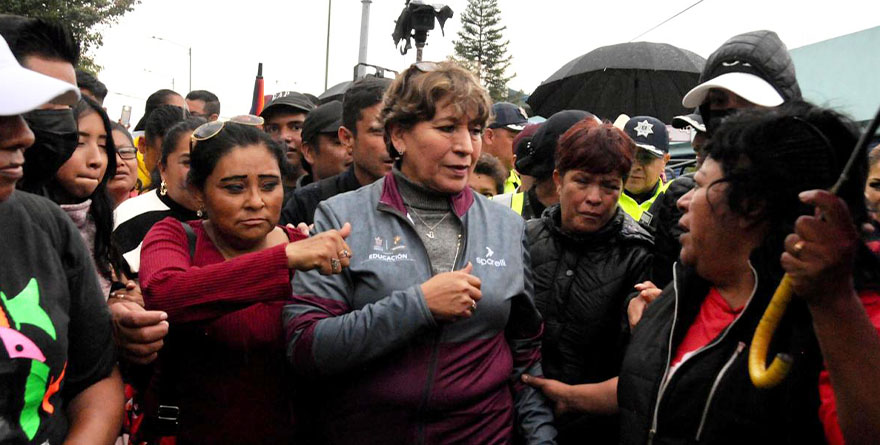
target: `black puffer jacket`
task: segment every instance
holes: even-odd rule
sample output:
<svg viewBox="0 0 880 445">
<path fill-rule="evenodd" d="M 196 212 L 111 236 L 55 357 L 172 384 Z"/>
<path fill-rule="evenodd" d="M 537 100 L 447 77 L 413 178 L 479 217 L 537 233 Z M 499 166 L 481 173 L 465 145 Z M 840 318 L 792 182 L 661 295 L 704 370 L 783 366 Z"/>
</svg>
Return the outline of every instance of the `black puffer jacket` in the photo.
<svg viewBox="0 0 880 445">
<path fill-rule="evenodd" d="M 620 412 L 621 444 L 806 444 L 820 444 L 825 442 L 819 418 L 818 377 L 822 362 L 806 307 L 800 300 L 790 305 L 770 347 L 770 358 L 782 350 L 794 356 L 793 369 L 778 387 L 759 390 L 751 383 L 747 368 L 749 346 L 756 327 L 779 280 L 760 273 L 754 295 L 739 317 L 713 341 L 680 364 L 674 373 L 667 372 L 669 361 L 697 316 L 711 285 L 693 271 L 676 263 L 674 281 L 646 310 L 633 332 L 618 383 L 618 401 Z"/>
<path fill-rule="evenodd" d="M 535 303 L 546 321 L 542 349 L 544 375 L 570 384 L 601 382 L 618 375 L 628 336 L 626 305 L 631 297 L 635 296 L 634 285 L 650 278 L 652 238 L 649 233 L 619 208 L 610 222 L 596 233 L 580 236 L 561 231 L 561 207 L 557 204 L 546 209 L 541 218 L 528 221 L 527 226 L 535 289 Z M 576 416 L 557 418 L 559 433 L 558 442 L 616 443 L 616 417 Z"/>
</svg>

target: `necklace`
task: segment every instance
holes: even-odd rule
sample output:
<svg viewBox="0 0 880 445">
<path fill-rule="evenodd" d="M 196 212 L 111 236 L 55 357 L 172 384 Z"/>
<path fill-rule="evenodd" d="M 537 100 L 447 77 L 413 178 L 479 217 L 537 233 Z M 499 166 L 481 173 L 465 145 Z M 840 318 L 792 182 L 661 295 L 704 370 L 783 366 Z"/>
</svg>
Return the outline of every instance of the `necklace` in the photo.
<svg viewBox="0 0 880 445">
<path fill-rule="evenodd" d="M 432 226 L 427 223 L 411 206 L 409 210 L 418 218 L 418 220 L 428 228 L 428 230 L 425 235 L 431 239 L 435 239 L 435 235 L 434 230 L 447 218 L 451 211 L 447 211 L 437 223 Z"/>
</svg>

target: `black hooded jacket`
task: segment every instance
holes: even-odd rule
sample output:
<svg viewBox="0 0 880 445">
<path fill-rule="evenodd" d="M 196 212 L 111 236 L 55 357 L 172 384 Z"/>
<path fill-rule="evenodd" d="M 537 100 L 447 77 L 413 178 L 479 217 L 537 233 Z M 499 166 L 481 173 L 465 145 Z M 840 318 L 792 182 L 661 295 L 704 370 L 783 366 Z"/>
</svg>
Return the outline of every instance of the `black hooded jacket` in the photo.
<svg viewBox="0 0 880 445">
<path fill-rule="evenodd" d="M 806 307 L 802 302 L 791 303 L 770 347 L 770 357 L 779 352 L 788 352 L 795 358 L 792 370 L 779 386 L 769 389 L 758 389 L 751 382 L 747 367 L 749 347 L 757 325 L 779 281 L 770 274 L 759 272 L 754 295 L 736 320 L 710 343 L 679 364 L 674 373 L 668 372 L 669 362 L 699 313 L 701 305 L 710 289 L 710 284 L 698 276 L 693 269 L 676 264 L 674 282 L 646 309 L 638 325 L 634 328 L 618 383 L 621 444 L 747 444 L 751 443 L 794 444 L 824 443 L 825 439 L 818 415 L 819 404 L 818 381 L 822 361 Z"/>
<path fill-rule="evenodd" d="M 650 278 L 652 236 L 620 208 L 603 228 L 593 234 L 575 235 L 561 230 L 561 206 L 557 204 L 546 209 L 541 218 L 526 221 L 534 280 L 536 305 L 544 318 L 545 328 L 542 347 L 544 376 L 571 384 L 596 383 L 617 376 L 628 337 L 626 305 L 636 294 L 633 286 Z M 574 415 L 558 418 L 559 443 L 578 442 L 589 439 L 591 443 L 616 443 L 617 424 L 615 416 L 588 416 Z"/>
</svg>

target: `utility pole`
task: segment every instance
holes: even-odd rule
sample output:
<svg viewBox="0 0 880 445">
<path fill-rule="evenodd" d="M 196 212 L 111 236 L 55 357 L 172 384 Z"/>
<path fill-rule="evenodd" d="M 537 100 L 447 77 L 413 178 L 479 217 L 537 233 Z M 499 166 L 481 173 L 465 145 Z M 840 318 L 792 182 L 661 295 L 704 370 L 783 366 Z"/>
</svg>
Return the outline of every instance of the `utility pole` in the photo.
<svg viewBox="0 0 880 445">
<path fill-rule="evenodd" d="M 329 56 L 330 33 L 331 19 L 331 14 L 332 0 L 328 0 L 328 9 L 327 32 L 326 44 L 325 57 L 325 74 L 324 89 L 326 92 L 328 85 Z"/>
<path fill-rule="evenodd" d="M 366 73 L 367 54 L 368 50 L 369 15 L 372 1 L 370 0 L 362 0 L 362 12 L 361 25 L 360 42 L 358 60 L 358 64 L 356 76 L 356 80 L 364 77 Z"/>
<path fill-rule="evenodd" d="M 188 49 L 189 65 L 188 73 L 189 75 L 189 91 L 192 91 L 192 47 L 172 40 L 161 37 L 155 36 L 151 36 L 152 39 L 163 41 L 180 47 Z"/>
</svg>

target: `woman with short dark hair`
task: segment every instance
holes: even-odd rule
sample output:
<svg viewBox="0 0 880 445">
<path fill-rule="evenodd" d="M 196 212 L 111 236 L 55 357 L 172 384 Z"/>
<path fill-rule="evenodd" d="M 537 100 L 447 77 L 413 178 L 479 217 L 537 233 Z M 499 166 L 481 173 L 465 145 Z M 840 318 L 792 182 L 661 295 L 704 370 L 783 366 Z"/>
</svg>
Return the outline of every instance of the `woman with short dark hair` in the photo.
<svg viewBox="0 0 880 445">
<path fill-rule="evenodd" d="M 172 415 L 178 423 L 177 443 L 290 443 L 293 436 L 289 394 L 284 376 L 284 349 L 280 318 L 282 307 L 290 300 L 292 271 L 317 269 L 322 273 L 340 273 L 348 263 L 348 248 L 343 238 L 350 232 L 350 226 L 307 239 L 299 230 L 277 226 L 282 202 L 281 171 L 284 154 L 257 126 L 263 119 L 250 116 L 204 124 L 194 131 L 188 180 L 204 219 L 184 222 L 169 217 L 155 224 L 145 238 L 141 255 L 141 282 L 147 309 L 165 311 L 170 328 L 165 346 L 159 353 L 158 371 L 146 396 L 148 420 L 162 420 Z"/>
<path fill-rule="evenodd" d="M 538 377 L 529 378 L 527 382 L 542 388 L 548 396 L 557 401 L 557 425 L 560 443 L 581 443 L 587 436 L 593 443 L 617 443 L 617 418 L 610 407 L 585 409 L 567 404 L 548 386 L 570 389 L 571 385 L 594 384 L 614 384 L 628 340 L 628 329 L 625 314 L 626 303 L 639 292 L 635 286 L 649 279 L 652 237 L 618 205 L 618 199 L 631 167 L 635 150 L 634 142 L 618 128 L 589 117 L 572 124 L 572 118 L 565 114 L 551 116 L 544 126 L 572 125 L 559 140 L 555 155 L 556 165 L 553 175 L 561 202 L 546 209 L 541 218 L 526 222 L 535 282 L 536 304 L 547 323 L 542 348 L 546 380 Z"/>
</svg>

